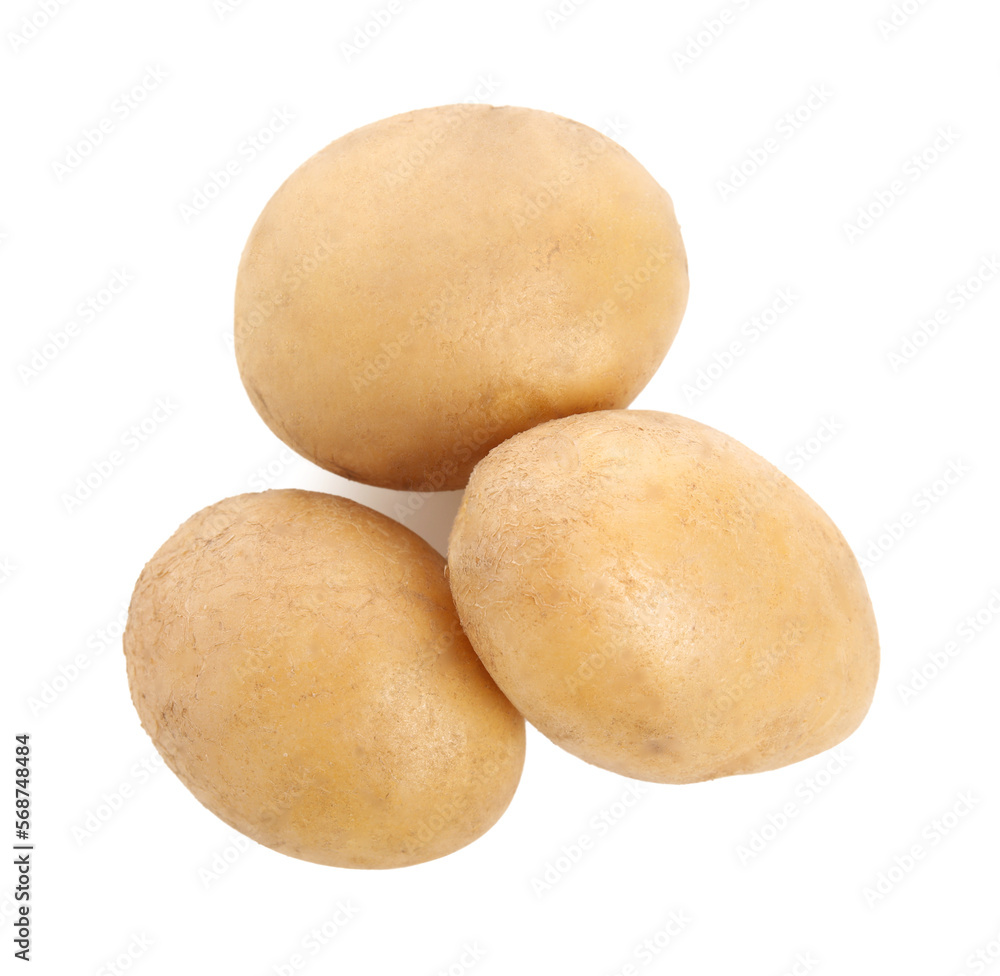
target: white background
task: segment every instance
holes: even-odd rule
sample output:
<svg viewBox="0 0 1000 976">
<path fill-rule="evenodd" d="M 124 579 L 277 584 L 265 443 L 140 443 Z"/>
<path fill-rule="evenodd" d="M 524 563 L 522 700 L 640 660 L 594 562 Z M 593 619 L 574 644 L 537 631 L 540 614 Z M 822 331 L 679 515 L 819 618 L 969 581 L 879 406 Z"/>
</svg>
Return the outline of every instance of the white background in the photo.
<svg viewBox="0 0 1000 976">
<path fill-rule="evenodd" d="M 11 38 L 41 6 L 10 0 L 0 13 L 4 151 L 0 157 L 0 274 L 4 497 L 0 550 L 4 651 L 3 766 L 13 774 L 13 734 L 30 731 L 33 745 L 34 972 L 89 973 L 286 973 L 296 952 L 310 974 L 568 974 L 677 973 L 997 974 L 1000 950 L 997 640 L 997 449 L 1000 279 L 966 282 L 1000 252 L 999 9 L 992 0 L 908 0 L 898 29 L 879 28 L 893 0 L 565 3 L 562 22 L 540 1 L 404 0 L 362 52 L 342 47 L 377 8 L 367 2 L 182 0 L 156 5 L 107 0 L 67 3 L 25 44 Z M 129 699 L 119 635 L 123 610 L 142 565 L 185 517 L 220 498 L 267 484 L 341 492 L 392 514 L 397 495 L 347 483 L 287 454 L 255 414 L 240 385 L 229 339 L 235 271 L 247 231 L 274 189 L 306 157 L 353 128 L 405 110 L 474 98 L 488 82 L 490 102 L 546 108 L 613 132 L 673 195 L 689 251 L 693 298 L 674 349 L 635 406 L 685 413 L 734 435 L 794 476 L 830 513 L 864 561 L 884 645 L 882 678 L 870 717 L 841 750 L 777 772 L 683 787 L 646 786 L 632 807 L 614 807 L 633 785 L 566 755 L 531 730 L 522 785 L 504 819 L 478 843 L 435 863 L 391 872 L 352 872 L 300 862 L 236 839 L 165 770 L 145 771 L 154 754 Z M 457 495 L 431 496 L 406 523 L 443 548 Z M 67 506 L 66 495 L 117 448 L 123 460 L 83 504 Z M 89 322 L 76 311 L 118 271 L 133 281 Z M 769 138 L 768 161 L 733 194 L 720 185 Z M 796 303 L 756 340 L 751 322 L 785 289 Z M 13 869 L 0 872 L 3 954 L 10 953 Z M 199 212 L 195 197 L 232 158 L 242 170 Z M 295 118 L 259 152 L 248 143 L 278 109 Z M 71 152 L 105 115 L 114 126 L 76 167 Z M 132 109 L 119 100 L 153 69 L 167 72 Z M 890 205 L 862 235 L 847 229 L 888 190 Z M 905 703 L 901 690 L 924 665 L 932 678 Z M 924 852 L 909 871 L 891 868 L 916 844 Z M 942 308 L 949 316 L 932 337 L 920 325 Z M 787 125 L 814 87 L 826 93 Z M 674 911 L 681 934 L 658 938 Z M 353 915 L 334 932 L 338 901 Z M 126 432 L 148 419 L 142 441 Z"/>
</svg>

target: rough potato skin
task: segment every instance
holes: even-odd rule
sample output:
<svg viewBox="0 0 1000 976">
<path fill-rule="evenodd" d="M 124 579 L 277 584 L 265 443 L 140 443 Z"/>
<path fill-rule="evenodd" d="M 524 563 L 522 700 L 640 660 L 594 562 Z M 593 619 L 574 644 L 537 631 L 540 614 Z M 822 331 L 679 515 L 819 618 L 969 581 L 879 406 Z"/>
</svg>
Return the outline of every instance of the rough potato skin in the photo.
<svg viewBox="0 0 1000 976">
<path fill-rule="evenodd" d="M 345 867 L 387 868 L 420 863 L 456 851 L 489 829 L 508 806 L 520 777 L 524 754 L 524 723 L 483 669 L 460 629 L 447 586 L 442 557 L 416 535 L 390 519 L 348 499 L 306 491 L 277 490 L 226 499 L 192 516 L 159 550 L 141 573 L 131 603 L 124 643 L 131 694 L 142 723 L 168 765 L 202 803 L 231 826 L 270 848 L 306 860 Z"/>
<path fill-rule="evenodd" d="M 547 420 L 576 413 L 627 406 L 653 375 L 676 335 L 688 298 L 687 261 L 671 198 L 629 153 L 599 132 L 559 116 L 527 108 L 455 105 L 406 113 L 350 132 L 308 160 L 277 190 L 252 229 L 242 257 L 236 291 L 235 338 L 238 367 L 249 397 L 265 422 L 288 446 L 329 471 L 376 486 L 420 491 L 463 488 L 475 463 L 509 436 Z"/>
<path fill-rule="evenodd" d="M 529 721 L 557 744 L 593 764 L 639 779 L 672 784 L 778 768 L 828 749 L 856 730 L 872 702 L 880 660 L 876 624 L 862 573 L 843 536 L 816 503 L 778 470 L 738 442 L 711 428 L 680 416 L 642 411 L 609 411 L 557 420 L 521 434 L 492 451 L 474 470 L 449 542 L 449 577 L 459 615 L 473 646 L 501 689 Z"/>
</svg>

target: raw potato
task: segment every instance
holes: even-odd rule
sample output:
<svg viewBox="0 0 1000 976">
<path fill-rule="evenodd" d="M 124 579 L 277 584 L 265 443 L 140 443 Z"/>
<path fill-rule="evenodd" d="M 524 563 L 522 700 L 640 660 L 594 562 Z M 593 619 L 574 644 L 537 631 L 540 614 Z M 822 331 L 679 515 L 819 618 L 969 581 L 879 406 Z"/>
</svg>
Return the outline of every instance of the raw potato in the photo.
<svg viewBox="0 0 1000 976">
<path fill-rule="evenodd" d="M 285 490 L 236 496 L 205 509 L 184 523 L 143 570 L 133 595 L 124 643 L 132 697 L 144 726 L 169 766 L 204 805 L 239 831 L 276 850 L 311 861 L 344 867 L 389 868 L 430 860 L 461 848 L 491 828 L 509 804 L 520 776 L 524 754 L 524 723 L 487 675 L 461 632 L 446 583 L 443 558 L 412 532 L 388 518 L 347 499 L 311 492 Z"/>
<path fill-rule="evenodd" d="M 544 112 L 524 108 L 454 105 L 413 112 L 369 125 L 337 140 L 302 165 L 278 190 L 257 220 L 242 255 L 236 293 L 236 354 L 243 383 L 257 411 L 277 436 L 314 463 L 345 477 L 383 487 L 421 491 L 463 488 L 475 463 L 509 436 L 547 420 L 581 412 L 627 406 L 653 375 L 675 337 L 688 296 L 687 262 L 671 199 L 646 170 L 620 146 L 587 126 Z"/>
<path fill-rule="evenodd" d="M 815 502 L 765 460 L 717 430 L 681 417 L 645 411 L 614 411 L 566 418 L 526 431 L 496 449 L 475 469 L 450 539 L 449 577 L 461 620 L 473 646 L 502 690 L 531 723 L 560 746 L 592 763 L 638 779 L 684 783 L 776 768 L 811 756 L 838 744 L 859 725 L 871 704 L 880 663 L 876 623 L 860 568 L 840 532 Z"/>
</svg>

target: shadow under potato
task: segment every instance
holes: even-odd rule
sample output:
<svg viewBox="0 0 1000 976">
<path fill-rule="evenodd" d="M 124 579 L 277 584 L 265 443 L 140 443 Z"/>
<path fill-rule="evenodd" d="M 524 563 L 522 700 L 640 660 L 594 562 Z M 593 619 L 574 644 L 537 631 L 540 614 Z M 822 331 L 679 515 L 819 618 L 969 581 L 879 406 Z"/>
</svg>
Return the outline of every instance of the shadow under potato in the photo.
<svg viewBox="0 0 1000 976">
<path fill-rule="evenodd" d="M 354 483 L 345 491 L 345 482 L 336 486 L 327 486 L 324 490 L 339 494 L 346 494 L 363 504 L 394 519 L 421 537 L 443 555 L 447 555 L 448 538 L 464 493 L 462 490 L 437 492 L 399 492 Z"/>
</svg>

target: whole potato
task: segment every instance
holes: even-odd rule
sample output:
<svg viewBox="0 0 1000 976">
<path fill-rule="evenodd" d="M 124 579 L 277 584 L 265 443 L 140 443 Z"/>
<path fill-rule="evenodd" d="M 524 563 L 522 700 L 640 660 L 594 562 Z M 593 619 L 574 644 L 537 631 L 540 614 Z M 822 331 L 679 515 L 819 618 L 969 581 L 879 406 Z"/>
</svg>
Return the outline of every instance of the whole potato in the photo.
<svg viewBox="0 0 1000 976">
<path fill-rule="evenodd" d="M 388 518 L 347 499 L 306 491 L 278 490 L 229 498 L 200 512 L 184 523 L 145 566 L 133 594 L 124 642 L 131 693 L 144 727 L 169 766 L 204 805 L 234 828 L 276 851 L 323 864 L 374 869 L 409 865 L 445 855 L 471 842 L 495 823 L 510 802 L 520 776 L 524 753 L 524 722 L 497 689 L 461 632 L 445 579 L 443 558 L 412 532 Z"/>
<path fill-rule="evenodd" d="M 524 108 L 454 105 L 408 113 L 364 127 L 333 142 L 302 165 L 274 194 L 252 229 L 242 257 L 236 291 L 235 337 L 238 366 L 251 402 L 274 433 L 303 456 L 344 477 L 383 487 L 422 491 L 463 488 L 476 461 L 509 436 L 555 417 L 628 405 L 654 373 L 675 337 L 688 297 L 687 262 L 671 198 L 626 150 L 589 127 L 552 114 Z"/>
<path fill-rule="evenodd" d="M 516 436 L 494 450 L 475 468 L 449 542 L 449 577 L 457 608 L 470 641 L 499 686 L 530 722 L 560 746 L 592 763 L 637 779 L 683 783 L 776 768 L 811 756 L 840 742 L 860 724 L 873 698 L 879 663 L 876 622 L 861 571 L 841 533 L 811 498 L 762 458 L 717 430 L 681 417 L 645 411 L 608 411 L 557 420 Z"/>
</svg>

